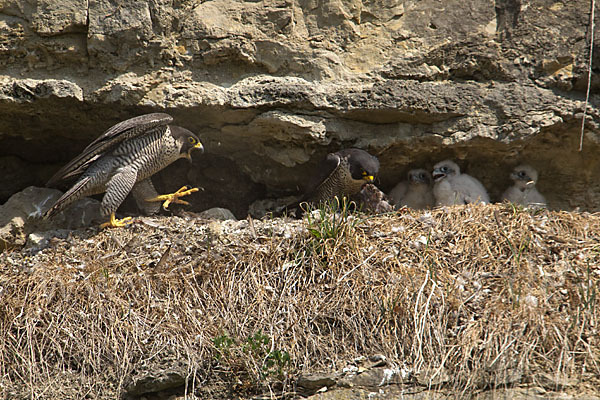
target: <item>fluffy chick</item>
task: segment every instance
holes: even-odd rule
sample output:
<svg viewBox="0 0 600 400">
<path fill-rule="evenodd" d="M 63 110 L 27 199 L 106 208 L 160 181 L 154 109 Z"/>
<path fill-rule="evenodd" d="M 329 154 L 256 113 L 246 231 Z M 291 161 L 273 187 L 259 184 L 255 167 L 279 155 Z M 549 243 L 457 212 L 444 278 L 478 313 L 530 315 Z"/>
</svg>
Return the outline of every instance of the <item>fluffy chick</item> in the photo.
<svg viewBox="0 0 600 400">
<path fill-rule="evenodd" d="M 545 197 L 537 190 L 536 186 L 538 179 L 538 173 L 534 168 L 528 165 L 519 165 L 513 169 L 510 176 L 514 183 L 513 185 L 506 189 L 502 196 L 502 201 L 507 200 L 513 203 L 525 206 L 538 206 L 545 207 L 547 203 Z"/>
<path fill-rule="evenodd" d="M 397 208 L 405 206 L 415 209 L 425 209 L 430 208 L 436 203 L 433 195 L 432 186 L 433 181 L 430 173 L 423 169 L 413 169 L 408 172 L 408 177 L 407 181 L 400 182 L 391 190 L 388 196 Z"/>
<path fill-rule="evenodd" d="M 476 203 L 488 204 L 490 202 L 489 197 L 485 188 L 478 180 L 471 176 L 466 174 L 461 174 L 460 169 L 457 164 L 449 160 L 445 160 L 436 164 L 432 174 L 434 182 L 433 192 L 437 206 Z"/>
</svg>

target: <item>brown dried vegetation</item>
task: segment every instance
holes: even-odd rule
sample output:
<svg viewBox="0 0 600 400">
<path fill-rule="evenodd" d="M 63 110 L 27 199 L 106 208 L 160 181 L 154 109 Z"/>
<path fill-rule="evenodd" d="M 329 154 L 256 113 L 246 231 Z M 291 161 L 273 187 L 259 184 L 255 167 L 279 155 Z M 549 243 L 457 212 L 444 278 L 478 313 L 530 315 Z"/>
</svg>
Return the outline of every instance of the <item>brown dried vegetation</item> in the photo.
<svg viewBox="0 0 600 400">
<path fill-rule="evenodd" d="M 600 214 L 522 210 L 506 205 L 470 206 L 376 216 L 342 215 L 336 231 L 326 230 L 332 214 L 317 219 L 211 222 L 190 216 L 145 218 L 127 229 L 77 231 L 65 240 L 55 240 L 50 247 L 27 257 L 27 251 L 0 254 L 0 396 L 7 397 L 58 398 L 76 397 L 111 398 L 126 392 L 133 375 L 161 360 L 177 360 L 186 375 L 188 394 L 216 381 L 230 386 L 235 395 L 247 396 L 260 391 L 293 392 L 293 377 L 302 372 L 339 369 L 352 357 L 381 353 L 416 376 L 427 373 L 433 386 L 436 376 L 448 376 L 441 385 L 450 392 L 467 394 L 497 386 L 535 381 L 541 373 L 576 382 L 578 386 L 599 390 L 600 362 L 597 295 L 600 276 Z"/>
</svg>

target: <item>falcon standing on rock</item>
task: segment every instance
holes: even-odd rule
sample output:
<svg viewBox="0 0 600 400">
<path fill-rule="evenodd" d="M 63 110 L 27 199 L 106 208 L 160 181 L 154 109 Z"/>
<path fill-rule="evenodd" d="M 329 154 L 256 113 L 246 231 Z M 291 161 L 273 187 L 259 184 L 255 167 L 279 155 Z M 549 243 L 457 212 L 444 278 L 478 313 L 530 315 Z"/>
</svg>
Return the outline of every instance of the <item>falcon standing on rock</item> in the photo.
<svg viewBox="0 0 600 400">
<path fill-rule="evenodd" d="M 436 164 L 432 175 L 435 182 L 433 189 L 433 193 L 436 200 L 436 205 L 443 206 L 461 204 L 479 203 L 488 204 L 490 203 L 489 197 L 486 190 L 480 182 L 472 176 L 465 174 L 461 174 L 460 169 L 457 164 L 449 160 L 445 160 Z"/>
<path fill-rule="evenodd" d="M 525 206 L 531 206 L 546 207 L 546 198 L 536 189 L 536 185 L 538 178 L 538 173 L 534 168 L 528 165 L 520 165 L 515 167 L 510 176 L 514 183 L 514 185 L 508 188 L 502 195 L 502 200 L 507 200 L 513 203 Z"/>
<path fill-rule="evenodd" d="M 328 154 L 326 158 L 320 163 L 318 175 L 311 182 L 305 195 L 301 201 L 315 203 L 330 200 L 337 196 L 338 198 L 347 197 L 358 194 L 366 183 L 372 183 L 379 169 L 379 160 L 362 149 L 351 148 Z"/>
<path fill-rule="evenodd" d="M 139 207 L 147 214 L 156 213 L 160 208 L 160 202 L 164 202 L 162 207 L 167 208 L 170 203 L 190 204 L 178 198 L 198 191 L 197 188 L 188 189 L 184 187 L 172 194 L 158 195 L 152 183 L 150 177 L 180 158 L 186 158 L 191 161 L 192 150 L 204 150 L 197 136 L 185 128 L 168 125 L 173 120 L 170 115 L 162 113 L 153 113 L 136 117 L 120 122 L 109 129 L 84 149 L 82 153 L 61 169 L 48 181 L 48 186 L 71 177 L 80 176 L 76 183 L 44 214 L 44 218 L 49 218 L 64 209 L 75 201 L 83 197 L 105 192 L 101 205 L 101 213 L 106 216 L 110 215 L 110 221 L 105 223 L 100 227 L 119 227 L 130 223 L 131 216 L 118 221 L 115 217 L 115 212 L 131 191 Z"/>
</svg>

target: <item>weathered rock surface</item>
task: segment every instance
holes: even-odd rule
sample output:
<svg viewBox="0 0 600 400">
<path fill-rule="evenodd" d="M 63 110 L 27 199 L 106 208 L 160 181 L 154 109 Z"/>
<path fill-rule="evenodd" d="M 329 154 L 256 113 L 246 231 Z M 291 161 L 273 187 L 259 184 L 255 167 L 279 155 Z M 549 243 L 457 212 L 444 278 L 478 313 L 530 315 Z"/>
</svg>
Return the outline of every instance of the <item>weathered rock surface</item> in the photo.
<svg viewBox="0 0 600 400">
<path fill-rule="evenodd" d="M 482 180 L 495 201 L 510 182 L 507 171 L 521 161 L 540 169 L 539 190 L 547 197 L 551 208 L 597 210 L 600 203 L 599 110 L 597 61 L 600 47 L 596 46 L 583 152 L 577 152 L 587 81 L 589 2 L 584 0 L 482 1 L 350 1 L 268 0 L 261 2 L 227 0 L 191 1 L 37 0 L 8 0 L 0 3 L 0 162 L 0 202 L 30 185 L 39 185 L 103 131 L 123 119 L 149 111 L 166 111 L 173 115 L 177 123 L 198 133 L 207 151 L 190 166 L 178 162 L 155 177 L 159 190 L 173 190 L 186 183 L 205 188 L 195 196 L 192 211 L 225 206 L 241 219 L 255 200 L 297 194 L 323 155 L 344 146 L 364 147 L 381 159 L 380 187 L 386 192 L 413 167 L 429 168 L 440 159 L 455 158 L 464 171 Z"/>
<path fill-rule="evenodd" d="M 329 373 L 302 375 L 298 377 L 297 384 L 298 393 L 309 399 L 319 400 L 354 399 L 358 400 L 367 399 L 410 399 L 414 400 L 425 399 L 451 399 L 456 397 L 456 393 L 452 393 L 446 385 L 450 379 L 444 370 L 437 370 L 415 376 L 407 367 L 400 368 L 388 362 L 384 356 L 378 355 L 369 357 L 361 357 L 351 362 L 340 371 Z M 510 382 L 497 382 L 497 388 L 489 390 L 489 382 L 482 387 L 482 391 L 477 394 L 476 398 L 489 399 L 507 398 L 516 399 L 595 399 L 599 397 L 589 393 L 568 394 L 569 385 L 562 383 L 561 379 L 544 374 L 539 374 L 534 377 L 526 379 L 520 375 Z M 528 379 L 536 384 L 527 383 Z"/>
<path fill-rule="evenodd" d="M 204 211 L 199 214 L 200 217 L 208 219 L 227 220 L 237 220 L 233 214 L 230 210 L 222 208 L 215 207 Z"/>
<path fill-rule="evenodd" d="M 153 363 L 141 363 L 137 367 L 125 388 L 126 395 L 136 397 L 144 394 L 159 392 L 179 387 L 185 384 L 187 372 L 185 362 L 179 360 L 177 356 L 169 354 L 166 350 L 159 360 Z"/>
<path fill-rule="evenodd" d="M 91 225 L 102 221 L 99 201 L 89 198 L 80 199 L 70 207 L 59 213 L 50 220 L 42 219 L 43 214 L 63 193 L 55 189 L 34 187 L 30 186 L 12 197 L 0 207 L 0 250 L 13 247 L 19 247 L 28 244 L 33 248 L 43 247 L 51 237 L 65 237 L 68 231 Z"/>
</svg>

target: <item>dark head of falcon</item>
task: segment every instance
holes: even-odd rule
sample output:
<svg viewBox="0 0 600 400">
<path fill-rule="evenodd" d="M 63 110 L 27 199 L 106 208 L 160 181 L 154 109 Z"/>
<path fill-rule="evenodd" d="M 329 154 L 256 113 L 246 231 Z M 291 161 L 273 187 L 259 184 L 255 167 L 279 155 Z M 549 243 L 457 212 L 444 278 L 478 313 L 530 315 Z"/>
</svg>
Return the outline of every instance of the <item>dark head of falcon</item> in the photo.
<svg viewBox="0 0 600 400">
<path fill-rule="evenodd" d="M 367 183 L 373 182 L 379 170 L 379 160 L 365 151 L 360 149 L 351 148 L 330 153 L 320 162 L 316 174 L 312 176 L 299 203 L 306 202 L 316 203 L 333 199 L 335 197 L 348 197 L 359 193 L 363 186 Z M 292 208 L 296 205 L 292 205 L 287 208 Z"/>
<path fill-rule="evenodd" d="M 191 155 L 193 150 L 199 150 L 201 154 L 205 151 L 199 139 L 195 134 L 188 130 L 182 127 L 176 126 L 170 126 L 171 134 L 176 140 L 179 146 L 179 152 L 181 158 L 186 158 L 190 161 L 192 161 Z"/>
<path fill-rule="evenodd" d="M 379 170 L 380 164 L 376 157 L 361 149 L 353 148 L 340 150 L 336 153 L 342 157 L 347 157 L 350 174 L 354 180 L 360 180 L 368 183 L 373 182 Z"/>
</svg>

